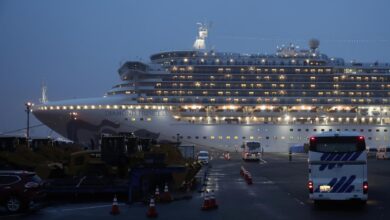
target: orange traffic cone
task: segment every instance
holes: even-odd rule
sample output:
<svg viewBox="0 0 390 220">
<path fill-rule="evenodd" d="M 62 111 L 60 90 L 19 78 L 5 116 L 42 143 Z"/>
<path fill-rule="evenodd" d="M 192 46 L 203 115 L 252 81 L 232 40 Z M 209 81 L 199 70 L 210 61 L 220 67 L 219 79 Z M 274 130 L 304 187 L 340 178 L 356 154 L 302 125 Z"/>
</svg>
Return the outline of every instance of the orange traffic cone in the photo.
<svg viewBox="0 0 390 220">
<path fill-rule="evenodd" d="M 118 215 L 120 213 L 118 204 L 116 195 L 115 194 L 113 201 L 112 208 L 110 214 L 114 215 Z"/>
<path fill-rule="evenodd" d="M 218 207 L 215 196 L 214 190 L 212 190 L 210 194 L 209 203 L 210 209 L 217 209 Z"/>
<path fill-rule="evenodd" d="M 205 210 L 210 210 L 211 206 L 210 208 L 210 199 L 208 193 L 208 191 L 206 190 L 204 195 L 204 199 L 203 204 L 201 208 L 202 210 L 207 211 Z"/>
<path fill-rule="evenodd" d="M 160 199 L 161 202 L 165 202 L 167 203 L 172 201 L 173 200 L 171 195 L 168 189 L 168 186 L 166 182 L 164 189 L 164 191 Z"/>
<path fill-rule="evenodd" d="M 146 215 L 149 218 L 154 218 L 158 217 L 158 214 L 156 210 L 155 203 L 154 199 L 152 198 L 151 197 L 149 207 L 147 212 Z"/>
<path fill-rule="evenodd" d="M 155 195 L 155 201 L 158 202 L 160 201 L 160 193 L 159 188 L 160 187 L 156 186 Z"/>
</svg>

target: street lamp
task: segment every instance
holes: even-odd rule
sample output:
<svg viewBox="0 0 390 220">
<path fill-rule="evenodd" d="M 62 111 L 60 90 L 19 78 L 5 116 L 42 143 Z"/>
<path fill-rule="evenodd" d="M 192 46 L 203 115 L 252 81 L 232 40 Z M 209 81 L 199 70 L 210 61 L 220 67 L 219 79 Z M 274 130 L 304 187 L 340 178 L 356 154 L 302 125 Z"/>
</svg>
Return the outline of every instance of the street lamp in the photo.
<svg viewBox="0 0 390 220">
<path fill-rule="evenodd" d="M 26 135 L 27 143 L 26 141 L 27 147 L 28 148 L 30 147 L 29 143 L 30 135 L 30 119 L 29 121 L 30 116 L 31 108 L 33 105 L 34 104 L 30 102 L 26 102 L 28 103 L 25 103 L 26 108 L 25 112 L 27 113 L 27 124 Z"/>
</svg>

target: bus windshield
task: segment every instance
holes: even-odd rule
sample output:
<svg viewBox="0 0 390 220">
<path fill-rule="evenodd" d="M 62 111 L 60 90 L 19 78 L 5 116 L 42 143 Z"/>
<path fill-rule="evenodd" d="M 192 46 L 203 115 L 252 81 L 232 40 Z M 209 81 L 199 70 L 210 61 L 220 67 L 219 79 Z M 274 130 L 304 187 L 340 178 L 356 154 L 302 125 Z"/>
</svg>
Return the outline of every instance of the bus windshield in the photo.
<svg viewBox="0 0 390 220">
<path fill-rule="evenodd" d="M 359 136 L 358 137 L 354 136 L 341 137 L 335 136 L 337 137 L 319 137 L 311 138 L 310 143 L 310 149 L 311 151 L 322 152 L 349 152 L 364 151 L 365 149 L 365 145 L 364 138 Z"/>
</svg>

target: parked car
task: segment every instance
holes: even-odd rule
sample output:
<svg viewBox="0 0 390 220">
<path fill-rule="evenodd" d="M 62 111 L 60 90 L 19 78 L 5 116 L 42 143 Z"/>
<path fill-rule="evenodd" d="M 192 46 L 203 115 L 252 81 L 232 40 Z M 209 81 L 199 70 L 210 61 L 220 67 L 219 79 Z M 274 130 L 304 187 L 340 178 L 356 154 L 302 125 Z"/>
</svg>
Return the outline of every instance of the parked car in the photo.
<svg viewBox="0 0 390 220">
<path fill-rule="evenodd" d="M 390 159 L 390 147 L 382 147 L 378 148 L 378 150 L 376 154 L 376 158 L 379 159 Z"/>
<path fill-rule="evenodd" d="M 42 199 L 45 195 L 42 189 L 43 183 L 40 177 L 33 172 L 23 171 L 7 170 L 9 171 L 0 171 L 0 205 L 4 206 L 9 212 L 14 213 L 24 210 L 28 209 Z"/>
<path fill-rule="evenodd" d="M 375 158 L 378 150 L 376 149 L 378 148 L 367 148 L 367 157 L 370 158 Z"/>
</svg>

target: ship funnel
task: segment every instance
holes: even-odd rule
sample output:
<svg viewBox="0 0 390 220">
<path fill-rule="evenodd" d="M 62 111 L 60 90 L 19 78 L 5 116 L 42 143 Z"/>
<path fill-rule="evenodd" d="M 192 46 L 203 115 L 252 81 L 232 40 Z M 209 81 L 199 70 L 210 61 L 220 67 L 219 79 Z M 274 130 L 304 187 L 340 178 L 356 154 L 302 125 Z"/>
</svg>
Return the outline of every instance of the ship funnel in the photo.
<svg viewBox="0 0 390 220">
<path fill-rule="evenodd" d="M 206 43 L 205 41 L 208 36 L 208 29 L 207 25 L 206 25 L 202 23 L 197 23 L 198 27 L 198 35 L 193 45 L 193 48 L 197 50 L 201 50 L 206 49 Z"/>
</svg>

